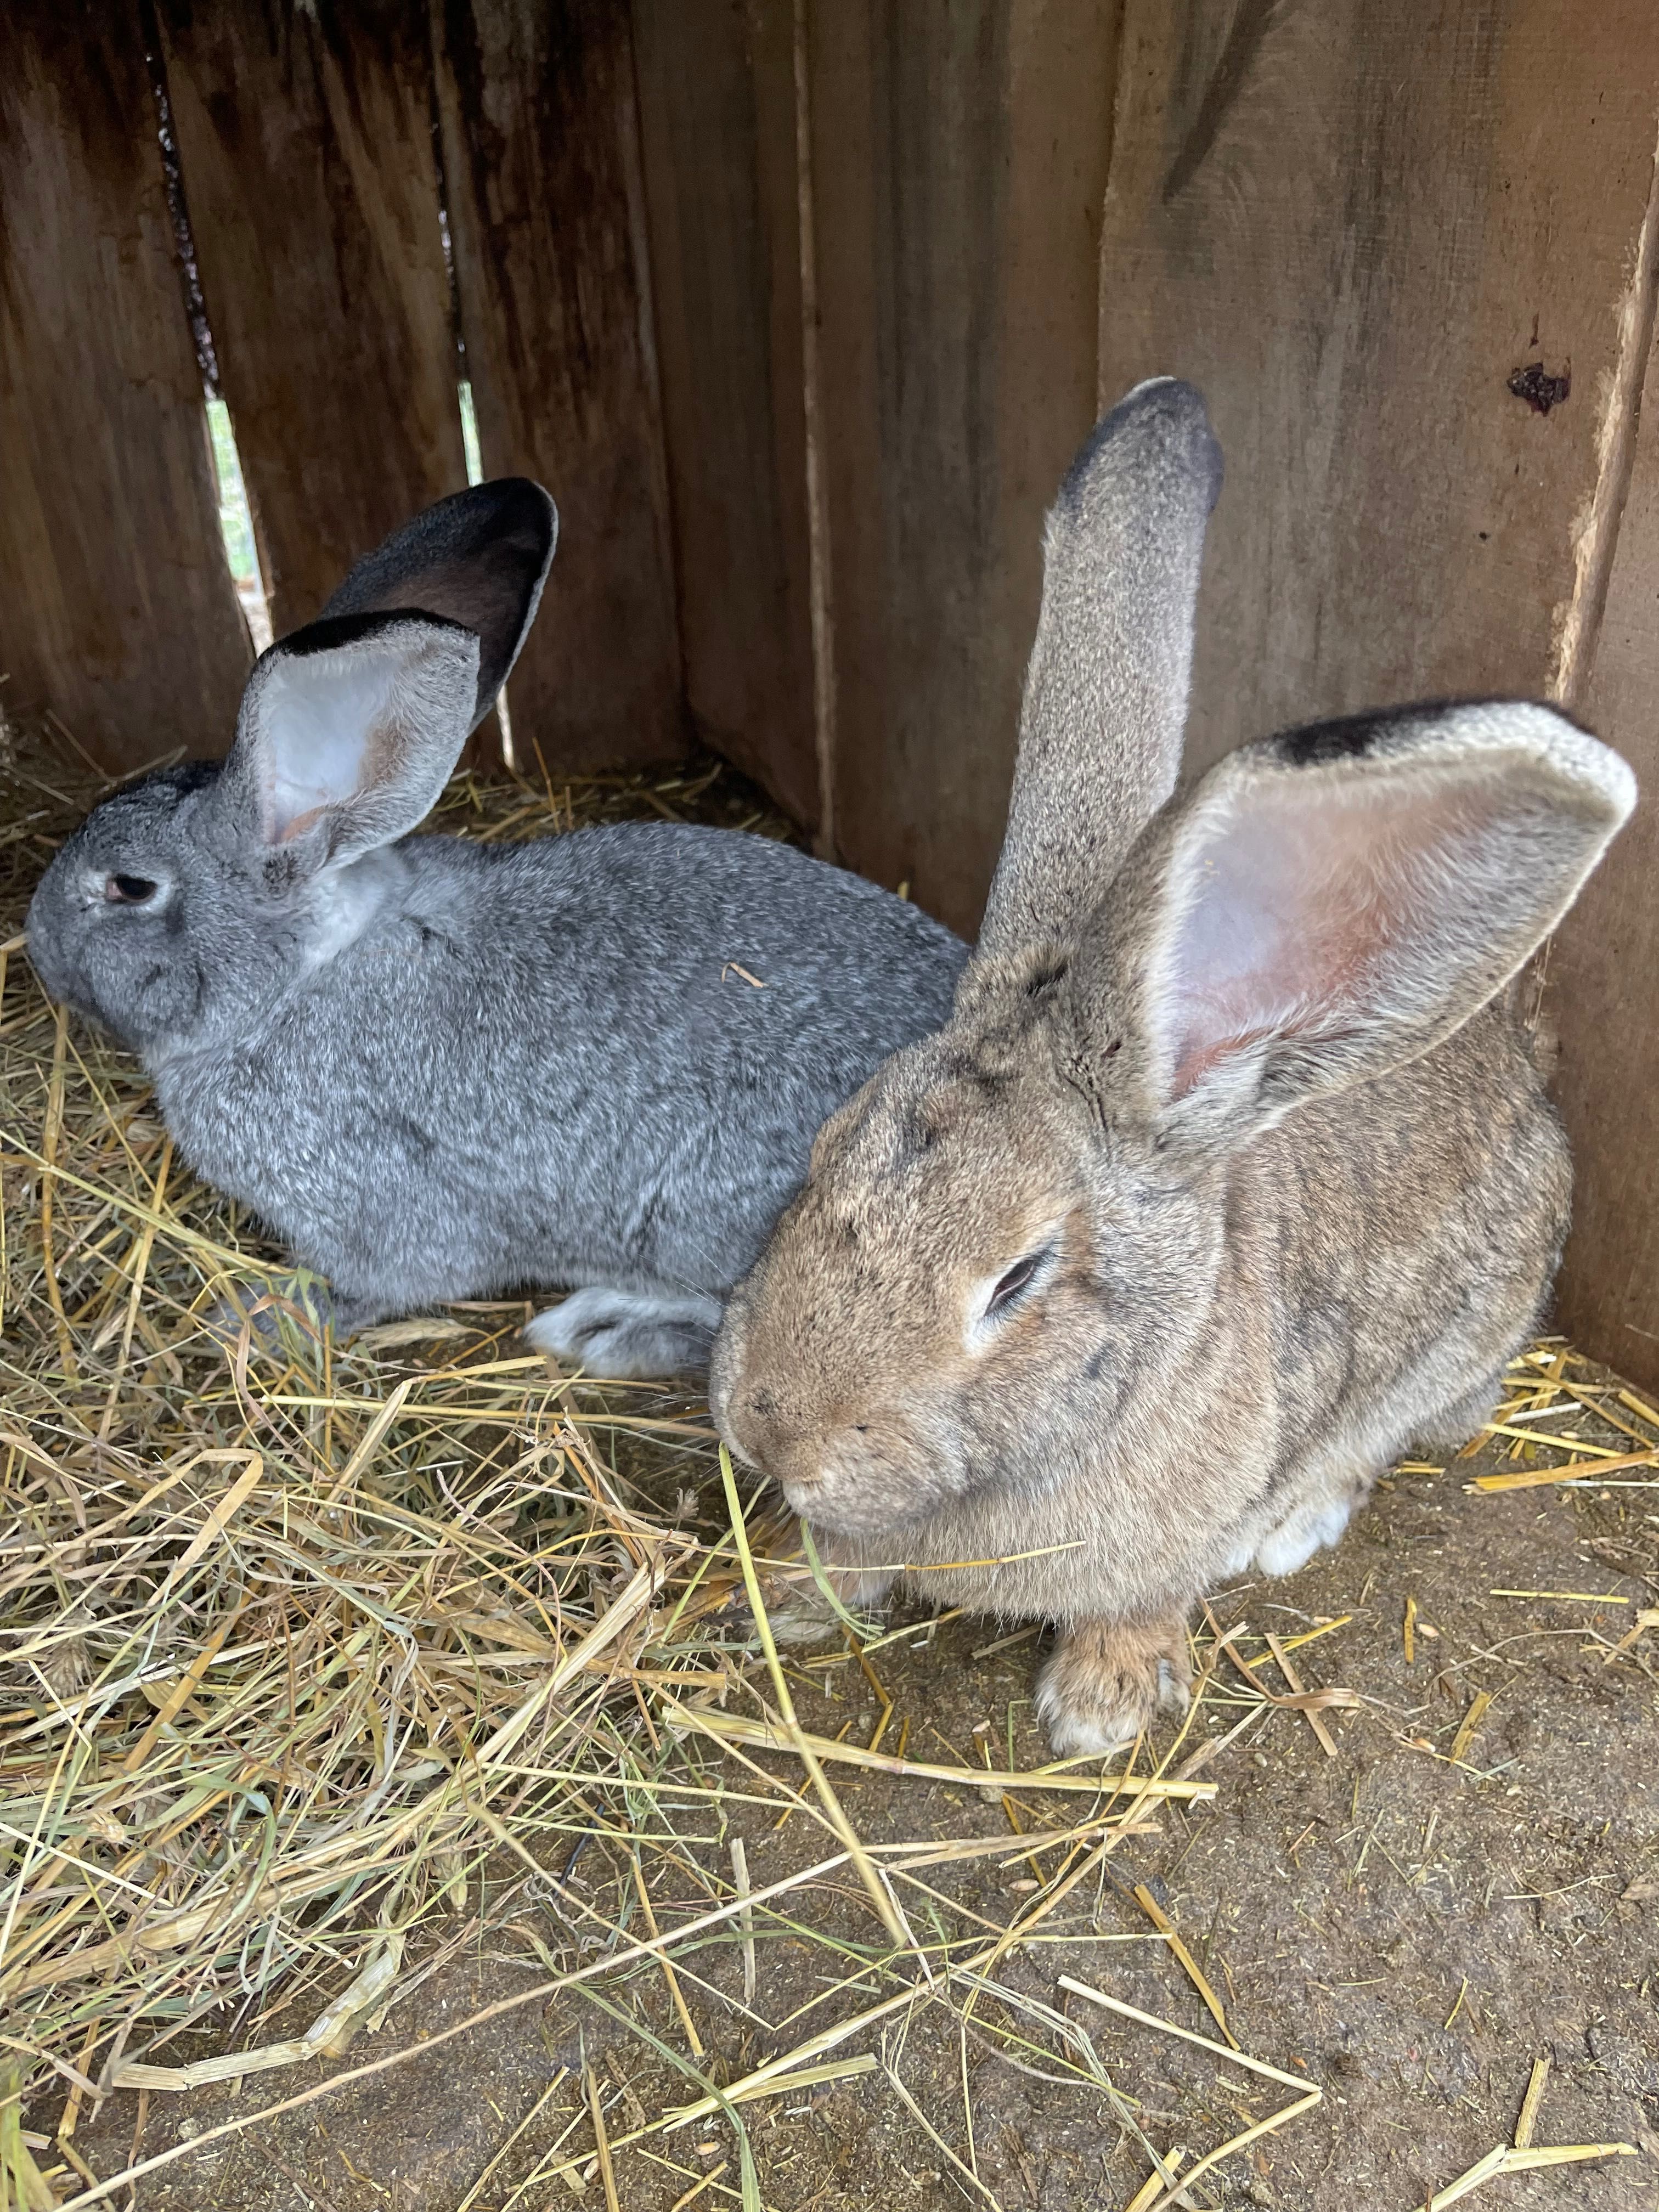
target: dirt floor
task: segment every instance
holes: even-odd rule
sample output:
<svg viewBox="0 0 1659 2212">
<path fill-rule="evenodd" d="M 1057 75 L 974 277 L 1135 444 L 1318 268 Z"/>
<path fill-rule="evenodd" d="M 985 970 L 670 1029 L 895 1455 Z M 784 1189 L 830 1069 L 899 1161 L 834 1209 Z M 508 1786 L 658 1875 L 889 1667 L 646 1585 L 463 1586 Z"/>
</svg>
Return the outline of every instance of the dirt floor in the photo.
<svg viewBox="0 0 1659 2212">
<path fill-rule="evenodd" d="M 1322 2086 L 1323 2102 L 1196 2184 L 1194 2203 L 1407 2212 L 1511 2135 L 1534 2058 L 1552 2059 L 1535 2142 L 1630 2143 L 1641 2155 L 1504 2177 L 1482 2193 L 1494 2204 L 1654 2210 L 1659 2179 L 1659 1637 L 1613 1648 L 1659 1589 L 1659 1488 L 1468 1493 L 1486 1457 L 1387 1486 L 1338 1549 L 1284 1583 L 1237 1585 L 1214 1601 L 1215 1619 L 1289 1636 L 1344 1618 L 1292 1660 L 1304 1685 L 1345 1685 L 1368 1702 L 1322 1716 L 1336 1749 L 1328 1756 L 1304 1714 L 1268 1706 L 1202 1770 L 1218 1787 L 1212 1805 L 1160 1809 L 1156 1831 L 1127 1840 L 1000 1975 L 1007 1987 L 1085 2027 L 1120 2098 L 1054 2065 L 1054 2035 L 1031 2032 L 1026 2057 L 924 1999 L 847 2045 L 879 2062 L 866 2075 L 746 2109 L 764 2203 L 780 2211 L 983 2203 L 1053 2212 L 1127 2205 L 1151 2169 L 1130 2121 L 1162 2151 L 1200 2152 L 1293 2100 L 1295 2092 L 1100 2010 L 1059 1986 L 1064 1974 L 1200 2034 L 1216 2029 L 1133 1891 L 1144 1884 L 1214 1987 L 1243 2050 Z M 670 2051 L 687 2045 L 655 1968 L 611 1988 L 518 2008 L 445 2046 L 192 2154 L 138 2185 L 140 2205 L 454 2212 L 566 2203 L 583 2173 L 521 2183 L 594 2143 L 581 2067 L 592 2061 L 611 2136 L 696 2094 L 670 2063 L 650 2064 L 599 2002 L 633 2003 Z M 1025 1766 L 1042 1758 L 1029 1708 L 1036 1639 L 1003 1646 L 996 1625 L 959 1619 L 888 1645 L 875 1661 L 914 1759 Z M 685 1996 L 714 2078 L 729 2080 L 811 2031 L 825 1955 L 782 1929 L 756 1942 L 755 1998 L 744 2007 L 742 1945 L 728 1935 L 684 1959 Z M 100 2173 L 325 2077 L 339 2064 L 168 2100 L 118 2094 L 76 2141 Z M 353 2050 L 348 2065 L 410 2047 L 540 1978 L 529 1936 L 454 1959 Z M 614 2154 L 617 2201 L 630 2209 L 738 2201 L 733 2132 L 720 2117 Z M 864 1838 L 1008 1833 L 1008 1813 L 994 1794 L 842 1770 L 837 1786 Z M 907 1911 L 960 1935 L 979 1913 L 1000 1928 L 1030 1869 L 1012 1855 L 929 1872 L 941 1902 L 907 1888 Z M 803 1724 L 865 1741 L 878 1712 L 875 1692 L 851 1661 L 815 1667 L 793 1664 Z M 746 1826 L 749 1876 L 757 1888 L 830 1848 L 808 1814 L 778 1821 L 768 1809 Z M 842 1875 L 815 1904 L 872 1966 L 848 2012 L 900 1986 L 877 1965 L 887 1948 L 860 1891 Z M 609 1915 L 618 1909 L 617 1869 L 599 1843 L 580 1854 L 564 1893 Z M 1224 1658 L 1200 1726 L 1218 1735 L 1249 1709 Z M 1027 1822 L 1064 1826 L 1080 1803 L 1025 1794 Z M 541 1940 L 556 1943 L 572 1915 L 550 1888 Z M 1455 1765 L 1449 1751 L 1480 1692 L 1492 1698 Z M 730 1838 L 711 1832 L 701 1849 L 724 1864 Z M 1588 1591 L 1607 1601 L 1495 1594 Z M 1402 1630 L 1415 1600 L 1412 1662 Z"/>
</svg>

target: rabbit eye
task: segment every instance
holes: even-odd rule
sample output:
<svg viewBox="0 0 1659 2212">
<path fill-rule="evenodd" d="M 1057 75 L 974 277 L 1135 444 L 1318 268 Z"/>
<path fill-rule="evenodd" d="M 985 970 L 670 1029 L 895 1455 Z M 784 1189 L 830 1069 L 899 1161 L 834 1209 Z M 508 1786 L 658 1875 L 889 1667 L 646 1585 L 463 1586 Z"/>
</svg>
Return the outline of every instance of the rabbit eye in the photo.
<svg viewBox="0 0 1659 2212">
<path fill-rule="evenodd" d="M 1046 1254 L 1037 1253 L 1024 1258 L 1006 1272 L 994 1286 L 985 1310 L 988 1316 L 1001 1311 L 1013 1303 L 1031 1281 Z"/>
<path fill-rule="evenodd" d="M 1051 1241 L 1017 1261 L 986 1290 L 982 1282 L 975 1292 L 975 1301 L 964 1317 L 963 1346 L 975 1356 L 989 1347 L 1003 1320 L 1025 1305 L 1053 1277 L 1060 1245 L 1060 1223 L 1054 1224 Z"/>
<path fill-rule="evenodd" d="M 109 903 L 134 905 L 144 903 L 155 896 L 158 886 L 154 880 L 117 872 L 106 879 L 104 892 L 105 900 Z"/>
</svg>

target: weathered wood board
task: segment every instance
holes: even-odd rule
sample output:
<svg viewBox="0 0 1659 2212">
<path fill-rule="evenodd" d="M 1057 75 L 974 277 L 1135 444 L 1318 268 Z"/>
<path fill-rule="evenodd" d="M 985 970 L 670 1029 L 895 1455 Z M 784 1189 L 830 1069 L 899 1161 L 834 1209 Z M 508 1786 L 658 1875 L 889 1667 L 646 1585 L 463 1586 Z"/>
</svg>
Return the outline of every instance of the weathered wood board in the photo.
<svg viewBox="0 0 1659 2212">
<path fill-rule="evenodd" d="M 561 510 L 560 544 L 539 617 L 508 687 L 516 746 L 527 764 L 540 757 L 550 769 L 613 767 L 672 757 L 686 743 L 629 11 L 605 0 L 433 0 L 446 182 L 467 355 L 485 474 L 526 473 L 546 483 Z"/>
<path fill-rule="evenodd" d="M 975 928 L 1001 838 L 1024 666 L 1036 620 L 1042 516 L 1070 457 L 1095 416 L 1098 228 L 1109 149 L 1116 12 L 1092 0 L 842 0 L 810 10 L 812 167 L 821 322 L 823 465 L 834 599 L 836 836 L 848 862 L 889 885 L 908 880 L 914 896 L 957 927 Z"/>
<path fill-rule="evenodd" d="M 1575 1222 L 1557 1295 L 1561 1324 L 1579 1345 L 1650 1388 L 1659 1388 L 1659 361 L 1650 346 L 1642 415 L 1594 662 L 1579 707 L 1584 720 L 1630 759 L 1643 789 L 1637 811 L 1549 950 L 1546 1008 L 1561 1042 L 1555 1086 L 1576 1152 Z"/>
<path fill-rule="evenodd" d="M 262 552 L 276 635 L 310 621 L 354 561 L 422 507 L 465 484 L 455 338 L 441 231 L 429 51 L 424 16 L 385 0 L 262 0 L 252 7 L 156 0 L 167 86 L 204 295 Z"/>
<path fill-rule="evenodd" d="M 1597 477 L 1598 397 L 1618 354 L 1620 304 L 1648 194 L 1659 70 L 1659 14 L 1639 0 L 1583 11 L 1558 1 L 1238 0 L 1232 7 L 1128 0 L 1100 276 L 1102 400 L 1152 373 L 1180 373 L 1206 392 L 1229 471 L 1206 557 L 1189 749 L 1192 767 L 1285 723 L 1406 698 L 1471 691 L 1544 692 L 1555 681 L 1560 629 L 1577 583 L 1576 531 Z M 1532 362 L 1571 378 L 1568 398 L 1543 413 L 1508 387 Z"/>
<path fill-rule="evenodd" d="M 202 384 L 184 308 L 156 138 L 156 117 L 136 19 L 128 10 L 70 0 L 18 0 L 7 9 L 0 84 L 0 668 L 9 710 L 52 708 L 88 754 L 120 770 L 170 753 L 214 754 L 228 744 L 251 653 L 221 540 Z"/>
<path fill-rule="evenodd" d="M 819 802 L 814 717 L 792 4 L 789 0 L 635 0 L 633 7 L 654 307 L 678 586 L 679 624 L 687 704 L 701 736 L 767 786 L 798 821 L 816 827 Z"/>
</svg>

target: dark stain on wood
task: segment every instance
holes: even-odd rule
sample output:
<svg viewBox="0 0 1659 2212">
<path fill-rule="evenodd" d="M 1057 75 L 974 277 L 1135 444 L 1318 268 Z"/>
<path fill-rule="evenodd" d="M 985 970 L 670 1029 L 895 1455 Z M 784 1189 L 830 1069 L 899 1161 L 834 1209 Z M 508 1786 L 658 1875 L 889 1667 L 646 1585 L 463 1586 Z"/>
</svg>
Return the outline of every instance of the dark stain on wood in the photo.
<svg viewBox="0 0 1659 2212">
<path fill-rule="evenodd" d="M 185 191 L 154 0 L 139 0 L 139 23 L 156 113 L 164 186 L 185 310 L 204 389 L 210 399 L 223 399 L 216 355 L 206 312 Z"/>
<path fill-rule="evenodd" d="M 1553 408 L 1565 402 L 1571 390 L 1571 372 L 1570 362 L 1560 374 L 1547 373 L 1541 360 L 1535 360 L 1514 370 L 1506 380 L 1506 388 L 1512 395 L 1526 402 L 1537 413 L 1547 416 Z"/>
<path fill-rule="evenodd" d="M 1209 78 L 1194 119 L 1164 179 L 1161 197 L 1167 204 L 1192 181 L 1212 149 L 1229 111 L 1234 106 L 1281 0 L 1242 0 L 1231 26 L 1220 56 Z"/>
</svg>

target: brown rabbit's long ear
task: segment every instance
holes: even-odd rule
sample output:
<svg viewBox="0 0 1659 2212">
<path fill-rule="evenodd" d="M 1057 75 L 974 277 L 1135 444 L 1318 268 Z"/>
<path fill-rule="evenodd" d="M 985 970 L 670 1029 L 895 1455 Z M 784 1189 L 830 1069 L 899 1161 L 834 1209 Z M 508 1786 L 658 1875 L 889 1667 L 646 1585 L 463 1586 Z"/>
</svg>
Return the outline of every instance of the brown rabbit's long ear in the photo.
<svg viewBox="0 0 1659 2212">
<path fill-rule="evenodd" d="M 469 629 L 480 641 L 476 690 L 469 730 L 488 714 L 518 654 L 536 612 L 556 543 L 557 512 L 547 491 L 529 479 L 513 477 L 481 483 L 434 503 L 398 530 L 356 564 L 322 610 L 319 620 L 374 613 L 421 613 Z"/>
<path fill-rule="evenodd" d="M 1243 1143 L 1300 1103 L 1381 1075 L 1439 1043 L 1499 991 L 1564 914 L 1635 802 L 1635 781 L 1621 758 L 1559 714 L 1541 705 L 1495 702 L 1422 707 L 1310 727 L 1240 750 L 1150 827 L 1085 933 L 1073 975 L 1084 1054 L 1110 1112 L 1142 1125 L 1157 1142 L 1207 1150 Z"/>
<path fill-rule="evenodd" d="M 1094 908 L 1139 833 L 1168 798 L 1176 783 L 1187 710 L 1195 605 L 1206 525 L 1221 486 L 1221 459 L 1201 398 L 1189 385 L 1164 377 L 1136 386 L 1098 424 L 1073 464 L 1046 524 L 1042 611 L 1025 681 L 1009 823 L 978 944 L 981 953 L 1006 952 L 1037 938 L 1070 934 Z"/>
</svg>

